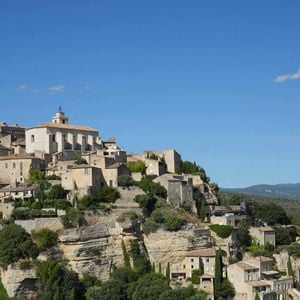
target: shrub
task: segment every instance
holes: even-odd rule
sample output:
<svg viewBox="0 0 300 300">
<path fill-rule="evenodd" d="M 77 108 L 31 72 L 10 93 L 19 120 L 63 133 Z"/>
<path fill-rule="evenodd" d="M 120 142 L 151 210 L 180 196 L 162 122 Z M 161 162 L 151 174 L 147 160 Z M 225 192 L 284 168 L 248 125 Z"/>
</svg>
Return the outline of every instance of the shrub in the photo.
<svg viewBox="0 0 300 300">
<path fill-rule="evenodd" d="M 81 158 L 83 157 L 79 157 L 75 160 L 75 164 L 80 165 L 84 164 L 88 164 L 86 160 L 87 159 Z"/>
<path fill-rule="evenodd" d="M 45 174 L 44 172 L 34 168 L 31 168 L 29 171 L 29 175 L 27 181 L 31 183 L 38 183 L 44 180 L 45 180 Z"/>
<path fill-rule="evenodd" d="M 150 215 L 155 208 L 155 205 L 157 201 L 157 199 L 151 195 L 137 195 L 136 197 L 135 195 L 134 201 L 138 203 L 140 207 L 143 211 L 143 214 L 146 216 L 150 216 Z"/>
<path fill-rule="evenodd" d="M 148 234 L 156 232 L 160 227 L 160 223 L 159 225 L 153 218 L 148 218 L 143 225 L 143 230 L 144 234 L 148 235 Z"/>
<path fill-rule="evenodd" d="M 139 218 L 138 217 L 137 213 L 134 211 L 125 211 L 127 212 L 123 212 L 118 218 L 117 221 L 119 222 L 123 222 L 127 219 L 132 220 Z"/>
<path fill-rule="evenodd" d="M 85 222 L 83 212 L 79 210 L 74 208 L 71 208 L 67 210 L 65 215 L 61 216 L 61 219 L 63 224 L 66 229 L 70 228 L 74 228 L 83 226 Z"/>
<path fill-rule="evenodd" d="M 165 199 L 167 196 L 167 192 L 166 190 L 161 184 L 153 182 L 151 177 L 145 176 L 138 184 L 138 185 L 145 193 L 160 197 Z"/>
<path fill-rule="evenodd" d="M 61 177 L 57 175 L 53 174 L 51 175 L 49 175 L 44 178 L 47 180 L 61 180 Z"/>
<path fill-rule="evenodd" d="M 215 232 L 218 236 L 222 238 L 226 238 L 229 237 L 232 232 L 233 229 L 232 226 L 228 225 L 225 225 L 213 224 L 209 226 L 210 229 Z"/>
<path fill-rule="evenodd" d="M 171 211 L 172 212 L 167 212 L 165 213 L 164 222 L 165 229 L 169 231 L 175 231 L 180 229 L 183 224 L 183 220 L 175 213 Z"/>
<path fill-rule="evenodd" d="M 101 186 L 103 187 L 99 187 L 92 195 L 94 197 L 99 199 L 99 202 L 109 203 L 113 203 L 114 202 L 121 197 L 118 191 L 118 190 L 112 187 L 106 186 Z"/>
<path fill-rule="evenodd" d="M 26 270 L 30 270 L 33 266 L 33 263 L 29 260 L 22 260 L 21 262 L 20 260 L 19 267 L 20 269 L 24 271 Z"/>
<path fill-rule="evenodd" d="M 47 195 L 48 199 L 65 199 L 68 193 L 68 191 L 63 188 L 60 184 L 56 185 L 53 185 Z"/>
<path fill-rule="evenodd" d="M 133 180 L 131 176 L 127 175 L 122 175 L 118 177 L 118 186 L 125 187 L 129 187 L 135 185 L 135 181 Z"/>
<path fill-rule="evenodd" d="M 57 243 L 58 238 L 58 234 L 55 232 L 47 228 L 45 228 L 38 231 L 32 231 L 32 237 L 38 246 L 40 250 L 40 251 L 44 251 L 51 247 L 56 245 Z"/>
</svg>

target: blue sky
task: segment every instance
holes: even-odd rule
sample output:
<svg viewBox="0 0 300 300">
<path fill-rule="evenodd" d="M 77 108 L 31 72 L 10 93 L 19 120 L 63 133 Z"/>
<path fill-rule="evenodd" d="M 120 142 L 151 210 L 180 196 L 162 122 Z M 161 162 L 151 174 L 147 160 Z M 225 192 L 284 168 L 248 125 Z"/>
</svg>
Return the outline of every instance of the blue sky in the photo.
<svg viewBox="0 0 300 300">
<path fill-rule="evenodd" d="M 300 59 L 299 18 L 300 4 L 299 0 L 204 1 L 194 0 L 188 1 L 166 0 L 162 1 L 100 0 L 1 0 L 0 8 L 0 120 L 25 125 L 33 125 L 49 120 L 61 104 L 73 123 L 89 125 L 98 128 L 103 138 L 116 137 L 120 145 L 131 152 L 153 149 L 176 148 L 185 159 L 195 161 L 202 165 L 213 180 L 225 187 L 240 187 L 258 183 L 299 182 L 300 158 L 300 98 Z"/>
</svg>

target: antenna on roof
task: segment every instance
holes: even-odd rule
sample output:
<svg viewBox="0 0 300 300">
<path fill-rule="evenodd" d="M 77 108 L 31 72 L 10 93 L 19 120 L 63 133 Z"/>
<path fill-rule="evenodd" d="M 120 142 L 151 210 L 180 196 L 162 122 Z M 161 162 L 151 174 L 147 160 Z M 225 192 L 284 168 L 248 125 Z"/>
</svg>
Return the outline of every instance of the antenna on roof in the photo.
<svg viewBox="0 0 300 300">
<path fill-rule="evenodd" d="M 62 111 L 62 106 L 60 105 L 58 111 L 59 109 L 60 114 Z"/>
</svg>

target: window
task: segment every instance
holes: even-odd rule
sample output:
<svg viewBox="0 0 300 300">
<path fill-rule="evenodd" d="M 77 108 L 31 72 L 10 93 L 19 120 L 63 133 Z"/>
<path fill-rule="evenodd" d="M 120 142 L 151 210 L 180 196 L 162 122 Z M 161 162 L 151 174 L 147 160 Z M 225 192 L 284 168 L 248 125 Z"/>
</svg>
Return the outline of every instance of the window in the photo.
<svg viewBox="0 0 300 300">
<path fill-rule="evenodd" d="M 195 268 L 193 267 L 195 266 L 191 265 L 191 269 Z"/>
<path fill-rule="evenodd" d="M 16 166 L 15 161 L 13 164 L 13 168 L 17 167 Z"/>
<path fill-rule="evenodd" d="M 186 265 L 183 265 L 184 270 L 186 267 Z"/>
<path fill-rule="evenodd" d="M 84 170 L 84 174 L 86 175 L 90 174 L 88 172 L 88 168 L 85 168 Z"/>
<path fill-rule="evenodd" d="M 35 141 L 35 136 L 33 135 L 31 135 L 31 142 L 34 143 Z"/>
<path fill-rule="evenodd" d="M 24 163 L 20 162 L 20 170 L 23 170 L 23 164 Z"/>
<path fill-rule="evenodd" d="M 8 168 L 8 163 L 5 163 L 5 168 Z"/>
<path fill-rule="evenodd" d="M 206 258 L 206 262 L 209 262 L 209 258 Z"/>
<path fill-rule="evenodd" d="M 56 142 L 56 137 L 54 133 L 52 136 L 52 142 Z"/>
<path fill-rule="evenodd" d="M 194 262 L 194 259 L 192 257 L 191 262 Z"/>
</svg>

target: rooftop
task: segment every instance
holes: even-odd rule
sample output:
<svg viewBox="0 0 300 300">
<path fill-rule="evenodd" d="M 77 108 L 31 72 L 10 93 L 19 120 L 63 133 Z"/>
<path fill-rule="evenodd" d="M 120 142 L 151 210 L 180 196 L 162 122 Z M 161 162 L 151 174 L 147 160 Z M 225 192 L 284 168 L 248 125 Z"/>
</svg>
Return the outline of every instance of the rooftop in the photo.
<svg viewBox="0 0 300 300">
<path fill-rule="evenodd" d="M 46 122 L 39 125 L 33 127 L 27 128 L 27 130 L 37 128 L 49 128 L 66 129 L 84 131 L 88 131 L 97 133 L 99 131 L 91 127 L 80 125 L 76 125 L 64 124 L 58 123 Z"/>
<path fill-rule="evenodd" d="M 258 281 L 252 281 L 244 282 L 247 284 L 253 287 L 261 287 L 270 286 L 270 284 L 264 281 L 260 280 Z"/>
<path fill-rule="evenodd" d="M 201 249 L 190 251 L 186 254 L 186 257 L 215 257 L 216 253 L 216 252 L 215 248 L 203 248 Z"/>
<path fill-rule="evenodd" d="M 237 265 L 241 268 L 245 270 L 258 270 L 259 268 L 255 266 L 249 264 L 245 262 L 241 261 L 242 262 L 238 262 Z"/>
<path fill-rule="evenodd" d="M 24 159 L 38 159 L 42 160 L 42 159 L 29 154 L 13 154 L 15 155 L 1 156 L 0 155 L 0 160 L 7 160 Z"/>
</svg>

